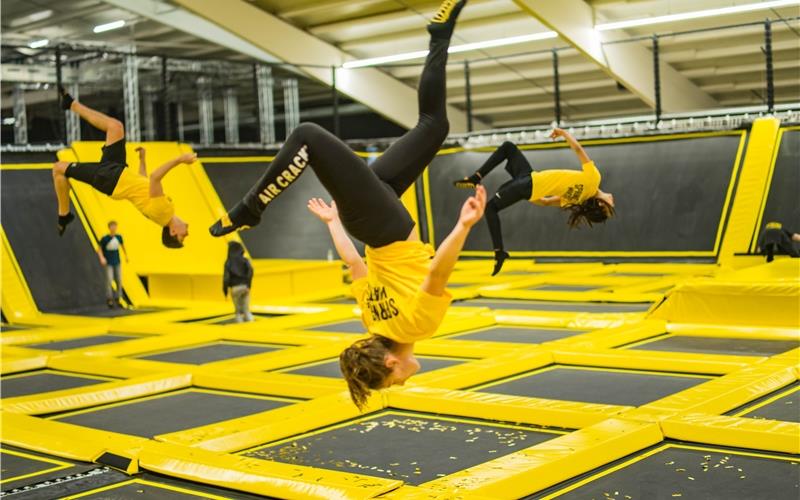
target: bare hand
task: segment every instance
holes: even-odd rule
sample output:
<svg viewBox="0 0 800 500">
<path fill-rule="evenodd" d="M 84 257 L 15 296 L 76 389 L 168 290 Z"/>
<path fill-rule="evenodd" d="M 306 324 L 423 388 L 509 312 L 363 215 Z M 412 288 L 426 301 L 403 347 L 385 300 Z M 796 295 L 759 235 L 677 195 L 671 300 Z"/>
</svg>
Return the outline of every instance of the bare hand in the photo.
<svg viewBox="0 0 800 500">
<path fill-rule="evenodd" d="M 134 150 L 140 155 L 138 156 L 142 159 L 144 159 L 146 155 L 146 151 L 144 147 L 138 147 Z"/>
<path fill-rule="evenodd" d="M 557 128 L 554 128 L 549 137 L 554 140 L 560 137 L 567 137 L 565 136 L 569 134 L 566 131 L 560 128 L 556 127 Z"/>
<path fill-rule="evenodd" d="M 107 264 L 107 260 L 103 257 L 105 256 L 100 256 L 99 258 L 102 266 L 106 266 Z"/>
<path fill-rule="evenodd" d="M 197 158 L 197 154 L 195 153 L 187 153 L 180 156 L 179 159 L 180 163 L 190 164 L 195 162 Z"/>
<path fill-rule="evenodd" d="M 338 219 L 338 212 L 335 201 L 332 201 L 330 207 L 322 198 L 311 198 L 308 203 L 308 209 L 322 221 L 326 224 Z"/>
<path fill-rule="evenodd" d="M 466 227 L 470 228 L 481 219 L 484 213 L 487 200 L 487 196 L 485 188 L 481 185 L 476 186 L 475 195 L 467 199 L 462 207 L 459 222 Z"/>
</svg>

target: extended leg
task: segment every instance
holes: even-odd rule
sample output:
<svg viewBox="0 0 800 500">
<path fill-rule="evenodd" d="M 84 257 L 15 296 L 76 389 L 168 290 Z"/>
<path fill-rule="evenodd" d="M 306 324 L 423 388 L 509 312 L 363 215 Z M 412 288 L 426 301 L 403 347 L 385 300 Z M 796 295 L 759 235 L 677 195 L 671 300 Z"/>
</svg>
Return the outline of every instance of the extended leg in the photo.
<svg viewBox="0 0 800 500">
<path fill-rule="evenodd" d="M 90 108 L 75 100 L 62 89 L 62 107 L 66 110 L 68 109 L 74 112 L 94 127 L 106 133 L 106 139 L 105 144 L 110 145 L 124 138 L 125 133 L 123 123 L 98 111 Z"/>
<path fill-rule="evenodd" d="M 57 224 L 59 235 L 63 235 L 68 224 L 74 219 L 74 215 L 70 211 L 70 200 L 69 195 L 71 187 L 69 180 L 65 175 L 67 167 L 70 166 L 68 162 L 59 161 L 54 164 L 52 169 L 53 181 L 58 203 L 58 222 Z"/>
<path fill-rule="evenodd" d="M 498 274 L 502 268 L 505 260 L 510 256 L 504 249 L 504 245 L 501 224 L 499 216 L 500 211 L 511 206 L 517 202 L 529 199 L 532 191 L 532 185 L 530 177 L 511 180 L 501 186 L 496 194 L 487 204 L 485 214 L 491 237 L 495 254 L 495 264 L 492 276 Z"/>
<path fill-rule="evenodd" d="M 495 168 L 504 161 L 508 161 L 507 171 L 515 178 L 531 171 L 530 164 L 516 145 L 506 140 L 501 146 L 497 148 L 477 171 L 470 176 L 454 182 L 455 187 L 462 188 L 473 188 L 478 184 Z"/>
</svg>

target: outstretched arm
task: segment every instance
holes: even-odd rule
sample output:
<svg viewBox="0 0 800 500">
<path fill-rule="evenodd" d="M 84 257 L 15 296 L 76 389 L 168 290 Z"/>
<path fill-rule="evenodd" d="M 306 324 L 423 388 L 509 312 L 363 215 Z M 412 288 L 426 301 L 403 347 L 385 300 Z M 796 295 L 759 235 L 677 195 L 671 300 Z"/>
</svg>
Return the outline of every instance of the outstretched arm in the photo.
<svg viewBox="0 0 800 500">
<path fill-rule="evenodd" d="M 187 153 L 165 163 L 152 172 L 150 179 L 150 197 L 156 197 L 163 196 L 164 194 L 161 182 L 164 177 L 174 168 L 182 163 L 189 164 L 193 163 L 196 159 L 197 155 L 193 153 Z"/>
<path fill-rule="evenodd" d="M 467 237 L 471 229 L 483 215 L 486 204 L 486 192 L 484 186 L 480 185 L 476 189 L 476 193 L 465 202 L 462 208 L 460 217 L 455 227 L 439 247 L 432 261 L 429 273 L 422 285 L 422 290 L 433 296 L 442 296 Z"/>
<path fill-rule="evenodd" d="M 139 147 L 134 150 L 138 153 L 139 157 L 139 175 L 144 176 L 142 177 L 147 177 L 146 158 L 146 151 L 144 147 Z"/>
<path fill-rule="evenodd" d="M 350 268 L 353 280 L 359 279 L 367 275 L 367 267 L 344 228 L 339 218 L 337 208 L 335 202 L 332 202 L 330 206 L 323 200 L 319 198 L 312 198 L 308 203 L 308 209 L 326 224 L 331 235 L 338 254 L 348 267 Z"/>
<path fill-rule="evenodd" d="M 562 136 L 579 159 L 582 165 L 592 161 L 578 141 L 568 132 L 559 128 L 555 128 L 550 136 L 554 140 Z"/>
</svg>

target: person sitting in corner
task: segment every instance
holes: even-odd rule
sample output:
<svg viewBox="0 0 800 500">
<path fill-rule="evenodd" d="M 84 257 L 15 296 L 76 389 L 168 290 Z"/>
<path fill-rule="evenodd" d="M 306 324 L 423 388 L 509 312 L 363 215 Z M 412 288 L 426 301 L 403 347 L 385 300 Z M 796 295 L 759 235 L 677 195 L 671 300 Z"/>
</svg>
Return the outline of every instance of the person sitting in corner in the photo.
<svg viewBox="0 0 800 500">
<path fill-rule="evenodd" d="M 794 242 L 800 242 L 800 234 L 788 230 L 779 222 L 768 222 L 759 237 L 758 244 L 759 252 L 766 256 L 766 262 L 772 262 L 776 253 L 788 255 L 792 257 L 800 257 L 800 253 L 797 248 Z"/>
<path fill-rule="evenodd" d="M 252 282 L 253 270 L 251 263 L 244 255 L 244 248 L 239 242 L 231 241 L 228 245 L 228 256 L 224 266 L 223 283 L 223 292 L 226 297 L 230 291 L 235 309 L 236 321 L 237 323 L 254 321 L 254 319 L 249 307 L 250 290 Z"/>
<path fill-rule="evenodd" d="M 122 286 L 121 268 L 120 249 L 124 250 L 126 263 L 128 262 L 128 254 L 125 248 L 122 235 L 117 233 L 118 223 L 112 220 L 108 224 L 108 233 L 100 239 L 97 253 L 101 264 L 105 269 L 107 278 L 106 299 L 109 308 L 119 307 L 123 307 L 121 300 Z"/>
<path fill-rule="evenodd" d="M 53 181 L 58 203 L 58 232 L 61 237 L 75 217 L 70 210 L 70 178 L 86 183 L 113 199 L 129 201 L 146 217 L 162 227 L 162 243 L 169 248 L 182 248 L 184 239 L 188 236 L 188 224 L 176 216 L 173 201 L 163 192 L 162 179 L 177 165 L 194 163 L 197 154 L 187 153 L 165 163 L 152 172 L 148 179 L 144 159 L 144 150 L 140 148 L 140 166 L 138 174 L 127 168 L 125 132 L 123 124 L 119 121 L 84 105 L 73 98 L 63 88 L 59 88 L 62 109 L 74 112 L 93 126 L 106 134 L 101 159 L 97 163 L 57 161 L 53 166 Z"/>
</svg>

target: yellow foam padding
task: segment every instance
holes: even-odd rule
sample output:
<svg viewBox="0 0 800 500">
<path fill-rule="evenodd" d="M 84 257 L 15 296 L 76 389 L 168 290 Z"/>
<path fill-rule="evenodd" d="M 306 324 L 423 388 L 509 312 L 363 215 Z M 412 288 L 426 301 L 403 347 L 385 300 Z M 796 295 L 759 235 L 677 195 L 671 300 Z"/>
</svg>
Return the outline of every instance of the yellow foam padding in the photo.
<svg viewBox="0 0 800 500">
<path fill-rule="evenodd" d="M 87 354 L 73 354 L 52 355 L 48 360 L 48 367 L 57 370 L 119 378 L 131 378 L 144 377 L 165 372 L 165 365 L 161 363 L 142 360 L 107 357 Z M 192 367 L 180 364 L 178 371 L 187 371 Z"/>
<path fill-rule="evenodd" d="M 722 265 L 726 265 L 735 253 L 747 252 L 758 221 L 763 199 L 766 195 L 769 175 L 775 160 L 775 153 L 777 148 L 780 120 L 776 118 L 759 118 L 753 122 L 734 200 L 730 210 L 730 215 L 720 251 L 719 260 Z"/>
<path fill-rule="evenodd" d="M 33 415 L 49 414 L 90 407 L 142 397 L 187 387 L 191 385 L 192 379 L 191 374 L 187 373 L 154 375 L 120 381 L 110 382 L 40 394 L 10 398 L 0 400 L 0 405 L 4 412 L 9 412 Z"/>
<path fill-rule="evenodd" d="M 529 300 L 555 301 L 574 302 L 606 302 L 629 303 L 655 302 L 661 299 L 663 295 L 659 293 L 615 293 L 595 291 L 572 292 L 556 291 L 514 290 L 490 290 L 482 289 L 480 294 L 482 297 L 502 299 Z"/>
<path fill-rule="evenodd" d="M 195 370 L 193 381 L 195 386 L 237 392 L 248 392 L 256 394 L 310 399 L 328 395 L 345 390 L 346 386 L 343 380 L 327 377 L 319 377 L 272 372 L 260 372 L 250 373 L 236 372 L 221 374 L 202 369 Z"/>
<path fill-rule="evenodd" d="M 37 315 L 38 309 L 26 282 L 4 230 L 0 226 L 0 235 L 2 239 L 0 271 L 2 290 L 2 309 L 8 321 L 12 323 L 24 321 Z"/>
<path fill-rule="evenodd" d="M 252 448 L 271 442 L 297 435 L 359 417 L 360 413 L 350 400 L 347 392 L 339 392 L 310 401 L 303 402 L 251 415 L 178 432 L 156 436 L 156 440 L 213 451 L 226 452 L 235 452 Z"/>
<path fill-rule="evenodd" d="M 413 378 L 412 382 L 416 385 L 448 389 L 461 389 L 543 367 L 553 363 L 553 355 L 548 351 L 535 346 L 533 347 L 520 347 L 515 351 L 484 359 L 473 361 L 418 375 Z"/>
<path fill-rule="evenodd" d="M 581 313 L 562 311 L 501 310 L 500 310 L 494 310 L 492 314 L 498 324 L 505 324 L 515 326 L 547 326 L 590 330 L 614 327 L 638 322 L 643 319 L 643 315 L 638 313 Z"/>
<path fill-rule="evenodd" d="M 794 454 L 800 454 L 800 423 L 760 419 L 712 415 L 700 413 L 692 413 L 668 418 L 661 422 L 661 427 L 666 437 L 677 440 L 703 443 L 733 447 Z"/>
<path fill-rule="evenodd" d="M 688 353 L 624 350 L 595 348 L 590 351 L 576 350 L 570 350 L 575 346 L 559 345 L 557 349 L 552 352 L 554 362 L 559 364 L 639 370 L 648 370 L 664 372 L 677 372 L 685 374 L 711 374 L 718 375 L 731 373 L 747 366 L 751 362 L 757 361 L 764 358 L 727 355 L 715 355 Z"/>
<path fill-rule="evenodd" d="M 397 387 L 387 392 L 389 404 L 392 408 L 420 412 L 428 412 L 497 421 L 502 421 L 541 426 L 574 429 L 587 427 L 631 409 L 627 406 L 562 401 L 467 391 L 462 391 L 419 386 Z"/>
<path fill-rule="evenodd" d="M 643 406 L 642 409 L 676 414 L 680 413 L 699 412 L 711 414 L 719 414 L 729 411 L 746 403 L 770 393 L 797 380 L 794 366 L 766 362 L 747 366 L 739 370 L 653 402 Z"/>
<path fill-rule="evenodd" d="M 4 332 L 0 339 L 0 345 L 8 346 L 13 345 L 40 344 L 51 342 L 102 335 L 108 333 L 108 328 L 106 325 L 95 324 L 74 328 L 54 328 L 34 329 Z"/>
<path fill-rule="evenodd" d="M 458 472 L 420 485 L 425 488 L 440 491 L 463 491 L 493 498 L 519 498 L 531 494 L 657 443 L 663 439 L 659 426 L 651 423 L 635 422 L 612 418 L 583 429 L 561 436 L 526 449 Z"/>
<path fill-rule="evenodd" d="M 48 420 L 18 413 L 4 411 L 0 412 L 2 420 L 2 442 L 6 444 L 67 459 L 92 462 L 107 450 L 129 456 L 134 456 L 149 440 L 143 438 L 94 429 L 52 420 Z"/>
<path fill-rule="evenodd" d="M 495 356 L 518 350 L 519 344 L 510 345 L 506 343 L 463 340 L 449 340 L 449 337 L 442 338 L 441 337 L 419 342 L 415 346 L 415 353 L 422 355 L 479 359 Z"/>
<path fill-rule="evenodd" d="M 338 358 L 339 353 L 350 343 L 344 342 L 329 342 L 325 344 L 317 343 L 311 346 L 291 348 L 245 356 L 209 363 L 202 365 L 203 371 L 213 373 L 236 371 L 262 371 L 279 369 L 284 367 L 300 365 L 329 358 Z"/>
<path fill-rule="evenodd" d="M 336 499 L 359 499 L 372 498 L 401 486 L 403 481 L 391 480 L 374 477 L 288 464 L 244 457 L 220 454 L 195 448 L 162 443 L 151 442 L 139 453 L 139 463 L 143 469 L 191 481 L 223 487 L 273 498 Z"/>
<path fill-rule="evenodd" d="M 669 323 L 665 330 L 676 335 L 687 336 L 716 337 L 726 338 L 749 339 L 788 340 L 796 340 L 800 341 L 800 331 L 796 328 L 783 328 L 751 326 L 738 326 L 734 325 L 726 326 L 722 326 L 702 324 L 693 324 Z"/>
<path fill-rule="evenodd" d="M 598 329 L 577 336 L 569 337 L 555 341 L 559 344 L 566 344 L 571 345 L 576 348 L 587 349 L 597 348 L 602 349 L 616 347 L 624 345 L 663 334 L 666 330 L 666 321 L 647 319 L 636 323 L 613 326 L 608 328 Z"/>
<path fill-rule="evenodd" d="M 47 327 L 69 328 L 80 327 L 88 327 L 100 325 L 107 327 L 113 320 L 109 318 L 92 317 L 72 315 L 68 315 L 45 313 L 41 313 L 33 318 L 26 318 L 25 324 L 32 326 Z"/>
<path fill-rule="evenodd" d="M 47 354 L 24 356 L 17 356 L 9 355 L 4 352 L 0 360 L 0 374 L 5 375 L 44 368 L 47 366 L 48 356 Z"/>
</svg>

